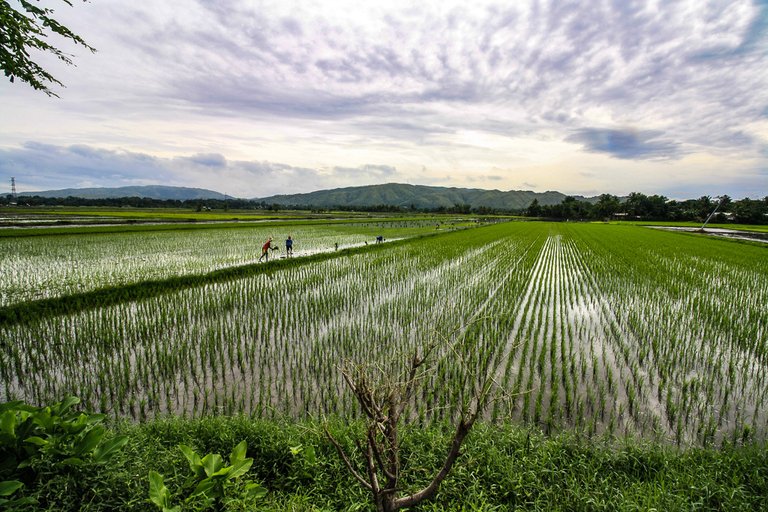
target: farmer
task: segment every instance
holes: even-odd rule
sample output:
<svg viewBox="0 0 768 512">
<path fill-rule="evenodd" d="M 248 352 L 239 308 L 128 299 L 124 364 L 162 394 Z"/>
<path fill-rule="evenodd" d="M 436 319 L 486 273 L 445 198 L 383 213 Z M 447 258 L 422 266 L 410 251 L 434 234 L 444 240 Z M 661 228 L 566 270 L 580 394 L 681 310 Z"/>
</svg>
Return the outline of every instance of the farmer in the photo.
<svg viewBox="0 0 768 512">
<path fill-rule="evenodd" d="M 259 257 L 259 262 L 261 262 L 265 257 L 267 262 L 268 262 L 269 255 L 269 251 L 271 247 L 272 237 L 269 237 L 265 244 L 262 247 L 262 253 L 260 259 Z"/>
<path fill-rule="evenodd" d="M 289 235 L 286 240 L 285 242 L 286 254 L 288 257 L 291 257 L 293 252 L 293 241 L 290 235 Z"/>
<path fill-rule="evenodd" d="M 383 242 L 383 236 L 380 235 L 376 237 L 376 243 L 378 244 Z"/>
</svg>

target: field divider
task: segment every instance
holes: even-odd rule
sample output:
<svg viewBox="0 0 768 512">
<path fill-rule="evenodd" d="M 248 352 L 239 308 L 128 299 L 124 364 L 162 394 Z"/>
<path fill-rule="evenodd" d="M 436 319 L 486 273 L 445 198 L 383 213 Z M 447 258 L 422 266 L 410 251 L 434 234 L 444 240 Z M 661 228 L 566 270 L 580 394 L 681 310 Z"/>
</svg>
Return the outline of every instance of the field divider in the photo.
<svg viewBox="0 0 768 512">
<path fill-rule="evenodd" d="M 470 229 L 477 230 L 494 226 L 490 225 L 458 230 L 424 234 L 380 244 L 372 244 L 349 248 L 263 263 L 252 263 L 219 269 L 207 273 L 183 275 L 122 285 L 105 287 L 85 292 L 15 304 L 0 308 L 0 328 L 34 322 L 46 317 L 73 314 L 91 309 L 144 299 L 197 286 L 216 283 L 273 272 L 288 268 L 320 262 L 342 257 L 382 251 L 418 242 L 424 239 L 447 236 Z"/>
</svg>

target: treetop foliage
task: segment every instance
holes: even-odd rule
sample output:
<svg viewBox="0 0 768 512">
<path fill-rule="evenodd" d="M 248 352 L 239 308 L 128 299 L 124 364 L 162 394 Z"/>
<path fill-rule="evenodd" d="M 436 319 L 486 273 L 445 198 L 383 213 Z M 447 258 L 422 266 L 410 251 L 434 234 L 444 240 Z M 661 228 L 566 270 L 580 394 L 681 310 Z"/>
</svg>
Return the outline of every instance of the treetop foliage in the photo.
<svg viewBox="0 0 768 512">
<path fill-rule="evenodd" d="M 49 43 L 46 39 L 51 32 L 84 47 L 92 52 L 96 51 L 79 36 L 53 18 L 54 10 L 38 6 L 39 1 L 18 0 L 19 7 L 12 7 L 8 1 L 0 0 L 0 67 L 12 83 L 17 78 L 49 96 L 59 97 L 48 87 L 52 84 L 63 86 L 61 82 L 32 59 L 31 50 L 37 50 L 53 54 L 60 60 L 69 65 L 73 65 L 72 56 Z M 61 0 L 68 5 L 73 6 L 71 0 Z"/>
</svg>

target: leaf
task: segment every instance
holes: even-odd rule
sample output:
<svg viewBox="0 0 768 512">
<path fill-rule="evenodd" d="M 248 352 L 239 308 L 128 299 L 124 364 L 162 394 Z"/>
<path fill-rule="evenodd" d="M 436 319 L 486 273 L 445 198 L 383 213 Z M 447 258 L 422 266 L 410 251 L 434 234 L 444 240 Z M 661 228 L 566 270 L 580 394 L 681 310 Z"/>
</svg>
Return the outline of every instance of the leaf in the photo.
<svg viewBox="0 0 768 512">
<path fill-rule="evenodd" d="M 295 456 L 299 455 L 302 451 L 304 445 L 300 444 L 295 446 L 289 447 L 289 449 L 292 455 Z"/>
<path fill-rule="evenodd" d="M 265 497 L 268 493 L 267 488 L 258 483 L 250 483 L 246 485 L 245 490 L 247 495 L 255 499 L 261 499 Z"/>
<path fill-rule="evenodd" d="M 74 452 L 78 455 L 86 454 L 93 451 L 99 444 L 105 433 L 104 427 L 94 427 L 86 433 L 86 434 L 76 447 Z"/>
<path fill-rule="evenodd" d="M 149 471 L 149 489 L 150 501 L 162 509 L 163 512 L 173 512 L 181 510 L 179 506 L 171 508 L 170 505 L 171 498 L 170 493 L 164 483 L 164 477 L 155 471 Z"/>
<path fill-rule="evenodd" d="M 90 424 L 98 423 L 102 422 L 106 419 L 106 415 L 102 414 L 91 414 L 87 416 L 87 423 Z"/>
<path fill-rule="evenodd" d="M 180 444 L 179 448 L 188 460 L 191 470 L 197 474 L 202 467 L 202 462 L 200 457 L 193 449 L 186 445 Z"/>
<path fill-rule="evenodd" d="M 0 417 L 0 432 L 9 436 L 12 438 L 16 438 L 15 428 L 16 430 L 16 415 L 14 411 L 4 411 Z"/>
<path fill-rule="evenodd" d="M 252 458 L 247 458 L 235 464 L 229 468 L 230 470 L 226 476 L 226 478 L 231 480 L 240 476 L 246 473 L 250 468 L 252 466 L 253 460 Z"/>
<path fill-rule="evenodd" d="M 201 495 L 203 496 L 210 497 L 209 492 L 214 488 L 215 484 L 214 480 L 209 479 L 205 479 L 201 481 L 190 495 L 190 498 Z"/>
<path fill-rule="evenodd" d="M 2 403 L 0 403 L 0 412 L 15 411 L 20 408 L 20 406 L 24 405 L 24 402 L 18 400 Z"/>
<path fill-rule="evenodd" d="M 208 454 L 202 459 L 201 463 L 204 469 L 207 476 L 209 477 L 213 475 L 225 466 L 221 455 L 217 454 Z"/>
<path fill-rule="evenodd" d="M 66 398 L 61 402 L 55 406 L 57 411 L 59 415 L 61 415 L 73 406 L 80 403 L 80 398 L 73 396 L 71 396 Z"/>
<path fill-rule="evenodd" d="M 9 496 L 25 485 L 21 482 L 16 480 L 9 481 L 0 481 L 0 496 Z"/>
<path fill-rule="evenodd" d="M 94 452 L 94 461 L 98 463 L 102 463 L 108 460 L 127 444 L 129 440 L 128 436 L 122 435 L 121 436 L 117 436 L 99 445 Z"/>
<path fill-rule="evenodd" d="M 247 444 L 245 440 L 234 447 L 230 455 L 229 461 L 233 466 L 237 462 L 244 460 L 246 454 L 247 448 Z"/>
<path fill-rule="evenodd" d="M 38 436 L 31 436 L 24 440 L 25 443 L 28 443 L 33 444 L 39 446 L 45 446 L 49 444 L 49 442 L 45 440 Z"/>
<path fill-rule="evenodd" d="M 305 461 L 310 465 L 314 465 L 316 462 L 316 454 L 314 446 L 310 445 L 305 447 L 303 452 Z"/>
<path fill-rule="evenodd" d="M 84 462 L 81 458 L 75 457 L 70 457 L 61 461 L 60 464 L 64 465 L 77 466 L 81 466 L 85 463 Z"/>
</svg>

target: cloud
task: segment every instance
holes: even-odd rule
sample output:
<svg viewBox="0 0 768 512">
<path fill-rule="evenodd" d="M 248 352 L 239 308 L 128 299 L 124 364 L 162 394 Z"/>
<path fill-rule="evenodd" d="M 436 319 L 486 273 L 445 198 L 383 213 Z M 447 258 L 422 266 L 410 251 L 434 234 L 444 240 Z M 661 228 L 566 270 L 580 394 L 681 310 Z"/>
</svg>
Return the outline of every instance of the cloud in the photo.
<svg viewBox="0 0 768 512">
<path fill-rule="evenodd" d="M 662 133 L 648 130 L 642 131 L 627 129 L 610 129 L 584 128 L 577 131 L 566 139 L 567 141 L 582 144 L 586 150 L 593 152 L 606 153 L 616 158 L 636 160 L 655 159 L 666 159 L 679 157 L 681 152 L 678 144 L 662 139 Z"/>
<path fill-rule="evenodd" d="M 33 142 L 29 142 L 18 148 L 0 148 L 0 173 L 17 177 L 20 189 L 28 190 L 39 187 L 52 188 L 66 188 L 76 186 L 89 186 L 94 183 L 110 183 L 114 186 L 161 183 L 170 176 L 161 160 L 149 155 L 131 152 L 100 149 L 84 145 L 58 146 Z"/>
<path fill-rule="evenodd" d="M 376 165 L 366 164 L 357 168 L 338 167 L 334 167 L 331 172 L 334 178 L 345 180 L 350 178 L 358 180 L 362 179 L 379 180 L 388 180 L 397 176 L 397 169 L 391 166 L 385 165 Z"/>
<path fill-rule="evenodd" d="M 115 150 L 108 150 L 82 145 L 64 147 L 34 142 L 29 142 L 18 148 L 0 148 L 0 175 L 15 176 L 20 191 L 26 192 L 60 188 L 107 187 L 160 184 L 164 185 L 207 188 L 238 197 L 263 197 L 283 193 L 303 193 L 321 189 L 402 180 L 402 176 L 395 167 L 387 165 L 367 164 L 357 167 L 335 167 L 328 169 L 316 169 L 266 161 L 231 161 L 217 153 L 162 158 L 144 154 Z"/>
<path fill-rule="evenodd" d="M 217 153 L 209 153 L 205 154 L 196 154 L 189 157 L 179 157 L 178 160 L 200 166 L 214 168 L 224 168 L 227 164 L 226 158 L 222 155 Z"/>
<path fill-rule="evenodd" d="M 336 0 L 319 9 L 314 1 L 181 0 L 177 2 L 101 0 L 61 11 L 62 20 L 100 50 L 76 57 L 77 66 L 53 73 L 67 84 L 60 101 L 50 102 L 16 84 L 0 83 L 5 115 L 0 120 L 0 139 L 10 146 L 31 139 L 56 143 L 57 164 L 37 154 L 33 164 L 55 170 L 44 177 L 54 183 L 64 174 L 81 182 L 103 180 L 108 170 L 121 185 L 156 179 L 206 182 L 216 177 L 236 190 L 288 192 L 314 187 L 360 184 L 365 180 L 402 180 L 405 169 L 430 168 L 430 181 L 456 186 L 477 179 L 514 186 L 525 181 L 576 192 L 567 167 L 581 163 L 593 170 L 597 154 L 630 176 L 639 160 L 668 174 L 667 164 L 693 155 L 734 163 L 723 170 L 737 180 L 748 167 L 766 162 L 765 141 L 745 127 L 764 120 L 768 111 L 768 2 L 747 0 L 723 2 L 557 2 L 482 0 L 470 3 L 457 0 L 394 1 L 379 3 Z M 31 178 L 30 150 L 17 156 L 14 148 L 14 170 Z M 543 177 L 531 171 L 540 159 L 551 163 Z M 503 168 L 503 181 L 480 177 L 496 173 Z M 369 164 L 400 170 L 392 173 L 365 167 Z M 536 147 L 535 155 L 525 149 L 532 140 Z M 131 151 L 95 149 L 120 147 Z"/>
</svg>

